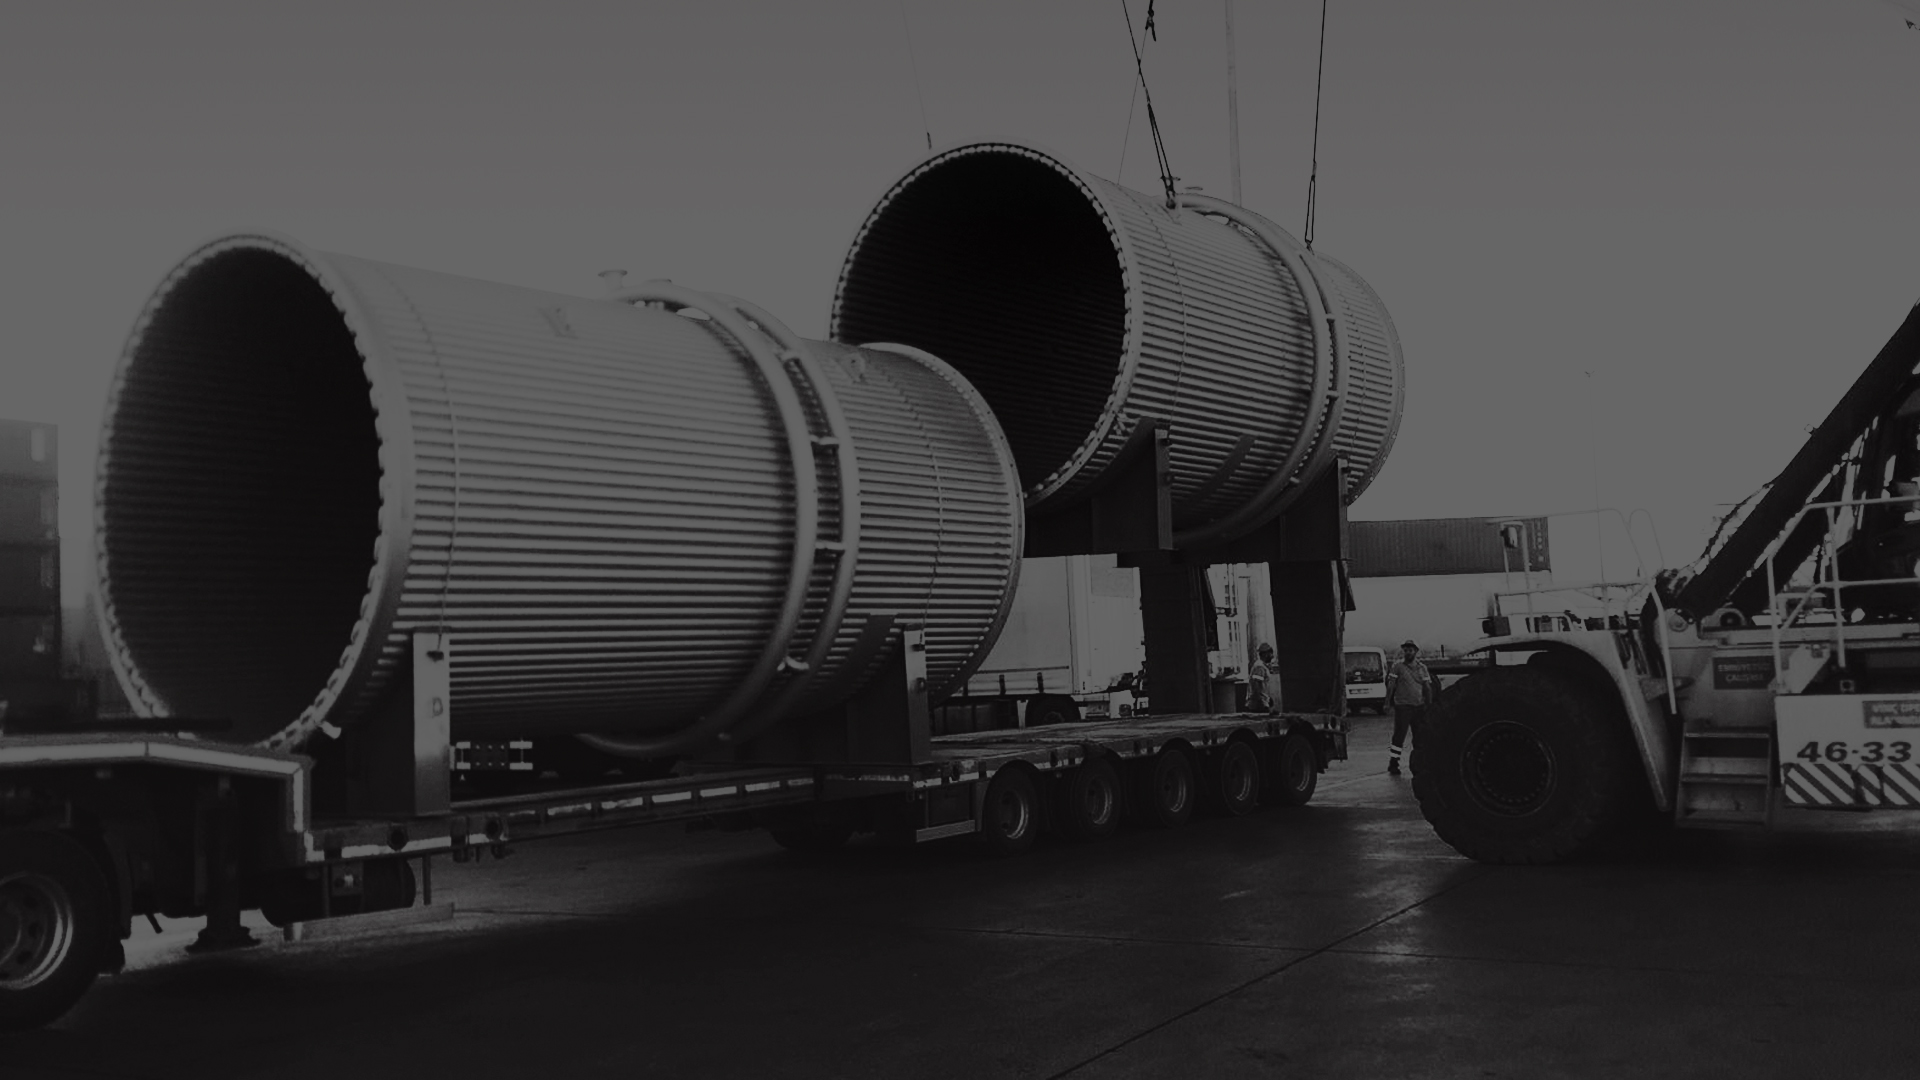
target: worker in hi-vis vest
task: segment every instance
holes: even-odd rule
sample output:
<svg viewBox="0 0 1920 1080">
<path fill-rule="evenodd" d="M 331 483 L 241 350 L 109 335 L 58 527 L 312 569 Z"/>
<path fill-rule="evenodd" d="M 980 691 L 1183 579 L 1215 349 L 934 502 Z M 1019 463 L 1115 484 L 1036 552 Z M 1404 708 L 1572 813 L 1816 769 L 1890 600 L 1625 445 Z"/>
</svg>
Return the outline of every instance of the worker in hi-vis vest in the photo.
<svg viewBox="0 0 1920 1080">
<path fill-rule="evenodd" d="M 1280 708 L 1281 689 L 1279 676 L 1274 669 L 1275 652 L 1271 644 L 1263 643 L 1258 646 L 1257 653 L 1258 658 L 1249 670 L 1249 686 L 1246 707 L 1247 711 L 1257 713 L 1277 713 Z"/>
<path fill-rule="evenodd" d="M 1426 707 L 1432 704 L 1436 689 L 1434 679 L 1425 665 L 1419 660 L 1417 643 L 1410 639 L 1401 643 L 1402 658 L 1392 664 L 1387 675 L 1388 690 L 1395 716 L 1388 769 L 1389 775 L 1399 775 L 1404 741 L 1410 728 L 1421 719 Z"/>
</svg>

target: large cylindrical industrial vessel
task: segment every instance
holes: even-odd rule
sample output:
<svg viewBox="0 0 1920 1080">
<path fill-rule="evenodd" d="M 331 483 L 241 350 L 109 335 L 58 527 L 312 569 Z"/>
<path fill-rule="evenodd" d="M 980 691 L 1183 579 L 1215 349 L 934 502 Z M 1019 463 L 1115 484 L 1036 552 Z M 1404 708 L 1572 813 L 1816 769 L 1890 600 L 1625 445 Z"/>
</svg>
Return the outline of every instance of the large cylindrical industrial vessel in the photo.
<svg viewBox="0 0 1920 1080">
<path fill-rule="evenodd" d="M 322 725 L 346 727 L 371 716 L 404 669 L 412 630 L 444 627 L 453 641 L 451 714 L 456 738 L 606 732 L 636 750 L 667 752 L 764 729 L 771 718 L 825 708 L 853 694 L 886 657 L 874 649 L 889 621 L 925 627 L 930 694 L 957 687 L 990 647 L 1006 614 L 1021 552 L 1022 500 L 1011 453 L 983 399 L 942 361 L 908 348 L 864 349 L 799 340 L 750 304 L 655 284 L 607 299 L 583 299 L 312 251 L 277 236 L 243 233 L 202 246 L 165 277 L 133 329 L 108 401 L 97 478 L 98 592 L 113 665 L 141 713 L 232 722 L 219 739 L 268 746 L 297 746 Z"/>
<path fill-rule="evenodd" d="M 1144 423 L 1170 425 L 1175 542 L 1190 545 L 1231 538 L 1274 518 L 1337 454 L 1345 456 L 1348 502 L 1360 494 L 1382 466 L 1397 430 L 1403 398 L 1403 361 L 1394 326 L 1380 298 L 1352 269 L 1305 248 L 1271 222 L 1232 204 L 1198 195 L 1182 196 L 1178 207 L 1078 170 L 1057 155 L 998 141 L 938 153 L 891 187 L 860 228 L 845 260 L 835 297 L 831 335 L 846 342 L 902 342 L 931 351 L 959 369 L 988 400 L 1013 446 L 1031 510 L 1040 513 L 1073 501 L 1095 487 Z"/>
</svg>

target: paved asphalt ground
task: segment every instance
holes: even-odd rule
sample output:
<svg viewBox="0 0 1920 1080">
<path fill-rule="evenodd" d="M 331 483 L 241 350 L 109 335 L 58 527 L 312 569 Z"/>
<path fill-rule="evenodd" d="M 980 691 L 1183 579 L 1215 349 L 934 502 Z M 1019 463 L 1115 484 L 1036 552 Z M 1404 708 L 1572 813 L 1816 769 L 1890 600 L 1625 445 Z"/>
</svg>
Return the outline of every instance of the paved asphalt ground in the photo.
<svg viewBox="0 0 1920 1080">
<path fill-rule="evenodd" d="M 1048 844 L 1017 860 L 987 861 L 962 843 L 907 849 L 859 846 L 826 861 L 803 862 L 756 834 L 688 834 L 666 826 L 524 845 L 507 861 L 437 869 L 435 898 L 456 903 L 452 922 L 341 942 L 275 943 L 242 953 L 185 958 L 191 922 L 139 932 L 129 973 L 107 979 L 55 1029 L 0 1039 L 0 1077 L 1059 1077 L 1908 1077 L 1920 1075 L 1920 832 L 1848 817 L 1837 834 L 1676 833 L 1639 852 L 1553 868 L 1490 868 L 1459 859 L 1424 826 L 1405 782 L 1384 776 L 1386 721 L 1360 719 L 1354 758 L 1328 771 L 1313 805 L 1235 820 L 1201 819 L 1173 833 L 1129 831 L 1095 846 Z"/>
</svg>

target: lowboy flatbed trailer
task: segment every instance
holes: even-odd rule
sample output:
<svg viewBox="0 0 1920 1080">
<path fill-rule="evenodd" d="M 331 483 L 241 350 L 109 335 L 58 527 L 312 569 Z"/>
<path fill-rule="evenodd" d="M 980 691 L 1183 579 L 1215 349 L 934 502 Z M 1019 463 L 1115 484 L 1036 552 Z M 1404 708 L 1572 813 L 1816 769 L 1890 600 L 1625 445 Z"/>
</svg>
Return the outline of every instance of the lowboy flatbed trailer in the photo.
<svg viewBox="0 0 1920 1080">
<path fill-rule="evenodd" d="M 602 829 L 672 822 L 732 829 L 765 827 L 785 846 L 802 850 L 835 847 L 857 831 L 915 843 L 971 834 L 997 853 L 1024 851 L 1042 830 L 1084 841 L 1106 836 L 1125 815 L 1147 826 L 1179 826 L 1203 803 L 1228 816 L 1247 813 L 1263 802 L 1298 805 L 1312 798 L 1319 770 L 1346 756 L 1346 720 L 1326 713 L 1157 716 L 936 737 L 925 760 L 910 764 L 687 765 L 685 774 L 662 779 L 563 787 L 450 803 L 434 814 L 315 815 L 315 759 L 302 755 L 232 746 L 181 735 L 132 731 L 0 736 L 0 851 L 16 870 L 0 890 L 0 1031 L 36 1026 L 66 1011 L 100 973 L 118 971 L 135 916 L 207 917 L 196 950 L 252 945 L 239 913 L 258 907 L 273 925 L 288 928 L 415 906 L 417 894 L 431 902 L 430 859 L 439 854 L 461 862 L 508 854 L 513 843 Z"/>
</svg>

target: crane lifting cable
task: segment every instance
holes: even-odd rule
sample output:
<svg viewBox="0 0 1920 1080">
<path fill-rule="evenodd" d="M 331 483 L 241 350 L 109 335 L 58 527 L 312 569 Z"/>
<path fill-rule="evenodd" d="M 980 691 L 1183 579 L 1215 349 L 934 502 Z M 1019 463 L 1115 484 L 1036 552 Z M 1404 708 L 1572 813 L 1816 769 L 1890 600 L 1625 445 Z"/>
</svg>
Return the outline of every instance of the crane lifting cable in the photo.
<svg viewBox="0 0 1920 1080">
<path fill-rule="evenodd" d="M 1177 209 L 1178 199 L 1176 190 L 1177 178 L 1172 174 L 1144 71 L 1144 63 L 1140 45 L 1134 30 L 1126 0 L 1120 0 L 1136 64 L 1138 82 L 1146 107 L 1147 117 L 1163 188 L 1166 207 L 1170 210 Z M 1157 41 L 1153 0 L 1149 1 L 1143 29 Z"/>
<path fill-rule="evenodd" d="M 924 104 L 924 97 L 917 65 L 917 58 L 914 51 L 910 28 L 903 0 L 897 4 L 909 59 L 927 148 L 930 154 L 933 148 L 930 129 Z"/>
<path fill-rule="evenodd" d="M 1308 251 L 1313 249 L 1317 204 L 1317 149 L 1324 69 L 1324 46 L 1328 0 L 1323 0 L 1316 79 L 1316 93 L 1310 171 L 1306 213 L 1302 240 Z"/>
</svg>

